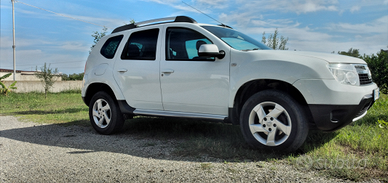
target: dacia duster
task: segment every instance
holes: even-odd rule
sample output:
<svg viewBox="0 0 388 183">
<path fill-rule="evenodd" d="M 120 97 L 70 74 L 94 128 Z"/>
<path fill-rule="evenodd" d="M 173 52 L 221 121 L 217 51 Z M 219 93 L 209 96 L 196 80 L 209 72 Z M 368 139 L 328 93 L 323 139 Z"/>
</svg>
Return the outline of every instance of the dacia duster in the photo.
<svg viewBox="0 0 388 183">
<path fill-rule="evenodd" d="M 273 50 L 252 38 L 225 25 L 210 25 L 197 23 L 193 18 L 182 16 L 169 18 L 159 19 L 125 25 L 117 28 L 109 35 L 102 38 L 93 48 L 86 62 L 82 96 L 85 103 L 89 108 L 90 121 L 95 130 L 102 134 L 111 134 L 121 129 L 125 120 L 137 115 L 194 118 L 224 121 L 241 126 L 242 133 L 248 144 L 255 148 L 270 149 L 280 151 L 295 151 L 303 144 L 310 129 L 319 129 L 323 131 L 335 131 L 363 117 L 379 96 L 379 87 L 372 81 L 370 69 L 362 59 L 334 54 L 293 51 L 285 51 Z"/>
</svg>

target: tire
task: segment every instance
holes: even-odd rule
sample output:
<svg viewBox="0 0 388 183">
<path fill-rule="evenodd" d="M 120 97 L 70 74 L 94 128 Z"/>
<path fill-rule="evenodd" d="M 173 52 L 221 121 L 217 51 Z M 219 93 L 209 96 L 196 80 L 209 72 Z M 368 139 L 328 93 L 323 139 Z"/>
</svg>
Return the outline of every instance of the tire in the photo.
<svg viewBox="0 0 388 183">
<path fill-rule="evenodd" d="M 250 97 L 245 103 L 242 109 L 240 117 L 240 124 L 243 135 L 249 145 L 256 149 L 262 149 L 287 152 L 292 152 L 297 150 L 305 141 L 309 130 L 306 117 L 303 109 L 300 104 L 287 94 L 281 91 L 275 90 L 265 90 Z"/>
<path fill-rule="evenodd" d="M 89 116 L 91 124 L 96 131 L 101 134 L 107 135 L 115 133 L 119 131 L 122 127 L 124 123 L 124 118 L 122 113 L 119 108 L 117 103 L 113 100 L 111 96 L 104 92 L 100 91 L 93 96 L 90 103 L 89 108 Z"/>
</svg>

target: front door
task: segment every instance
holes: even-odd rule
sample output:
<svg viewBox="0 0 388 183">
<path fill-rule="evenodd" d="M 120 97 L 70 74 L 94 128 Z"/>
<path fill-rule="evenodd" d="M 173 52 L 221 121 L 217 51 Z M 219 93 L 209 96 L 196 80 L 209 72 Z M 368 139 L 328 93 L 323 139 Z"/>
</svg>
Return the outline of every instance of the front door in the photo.
<svg viewBox="0 0 388 183">
<path fill-rule="evenodd" d="M 174 27 L 166 28 L 165 51 L 165 57 L 161 61 L 160 73 L 161 77 L 162 99 L 164 110 L 182 112 L 227 115 L 228 107 L 229 85 L 229 56 L 222 59 L 214 58 L 206 58 L 198 56 L 198 48 L 203 44 L 212 44 L 212 41 L 198 31 L 191 29 Z"/>
</svg>

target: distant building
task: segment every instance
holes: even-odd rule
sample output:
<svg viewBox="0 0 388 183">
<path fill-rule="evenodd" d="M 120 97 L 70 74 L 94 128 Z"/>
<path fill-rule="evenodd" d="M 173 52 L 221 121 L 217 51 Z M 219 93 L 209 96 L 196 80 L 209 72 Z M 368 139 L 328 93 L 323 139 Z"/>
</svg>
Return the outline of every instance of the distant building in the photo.
<svg viewBox="0 0 388 183">
<path fill-rule="evenodd" d="M 40 79 L 35 76 L 36 71 L 26 71 L 16 70 L 16 81 L 40 81 Z M 9 73 L 12 73 L 12 75 L 4 80 L 5 81 L 13 81 L 13 72 L 15 71 L 8 69 L 1 69 L 0 67 L 0 77 L 5 75 Z M 58 75 L 56 79 L 56 81 L 61 81 L 62 79 L 58 73 Z"/>
</svg>

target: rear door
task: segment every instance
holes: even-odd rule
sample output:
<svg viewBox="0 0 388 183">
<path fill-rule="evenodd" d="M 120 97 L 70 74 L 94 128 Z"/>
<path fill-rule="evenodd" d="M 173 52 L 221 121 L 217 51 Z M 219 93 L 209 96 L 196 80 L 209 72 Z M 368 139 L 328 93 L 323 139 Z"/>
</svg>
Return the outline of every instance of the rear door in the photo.
<svg viewBox="0 0 388 183">
<path fill-rule="evenodd" d="M 161 91 L 159 77 L 159 66 L 160 54 L 157 54 L 159 45 L 161 41 L 159 35 L 161 31 L 159 28 L 153 28 L 143 29 L 138 29 L 129 36 L 120 58 L 115 62 L 114 71 L 115 78 L 128 104 L 132 107 L 139 109 L 144 109 L 163 110 L 161 99 Z"/>
</svg>

